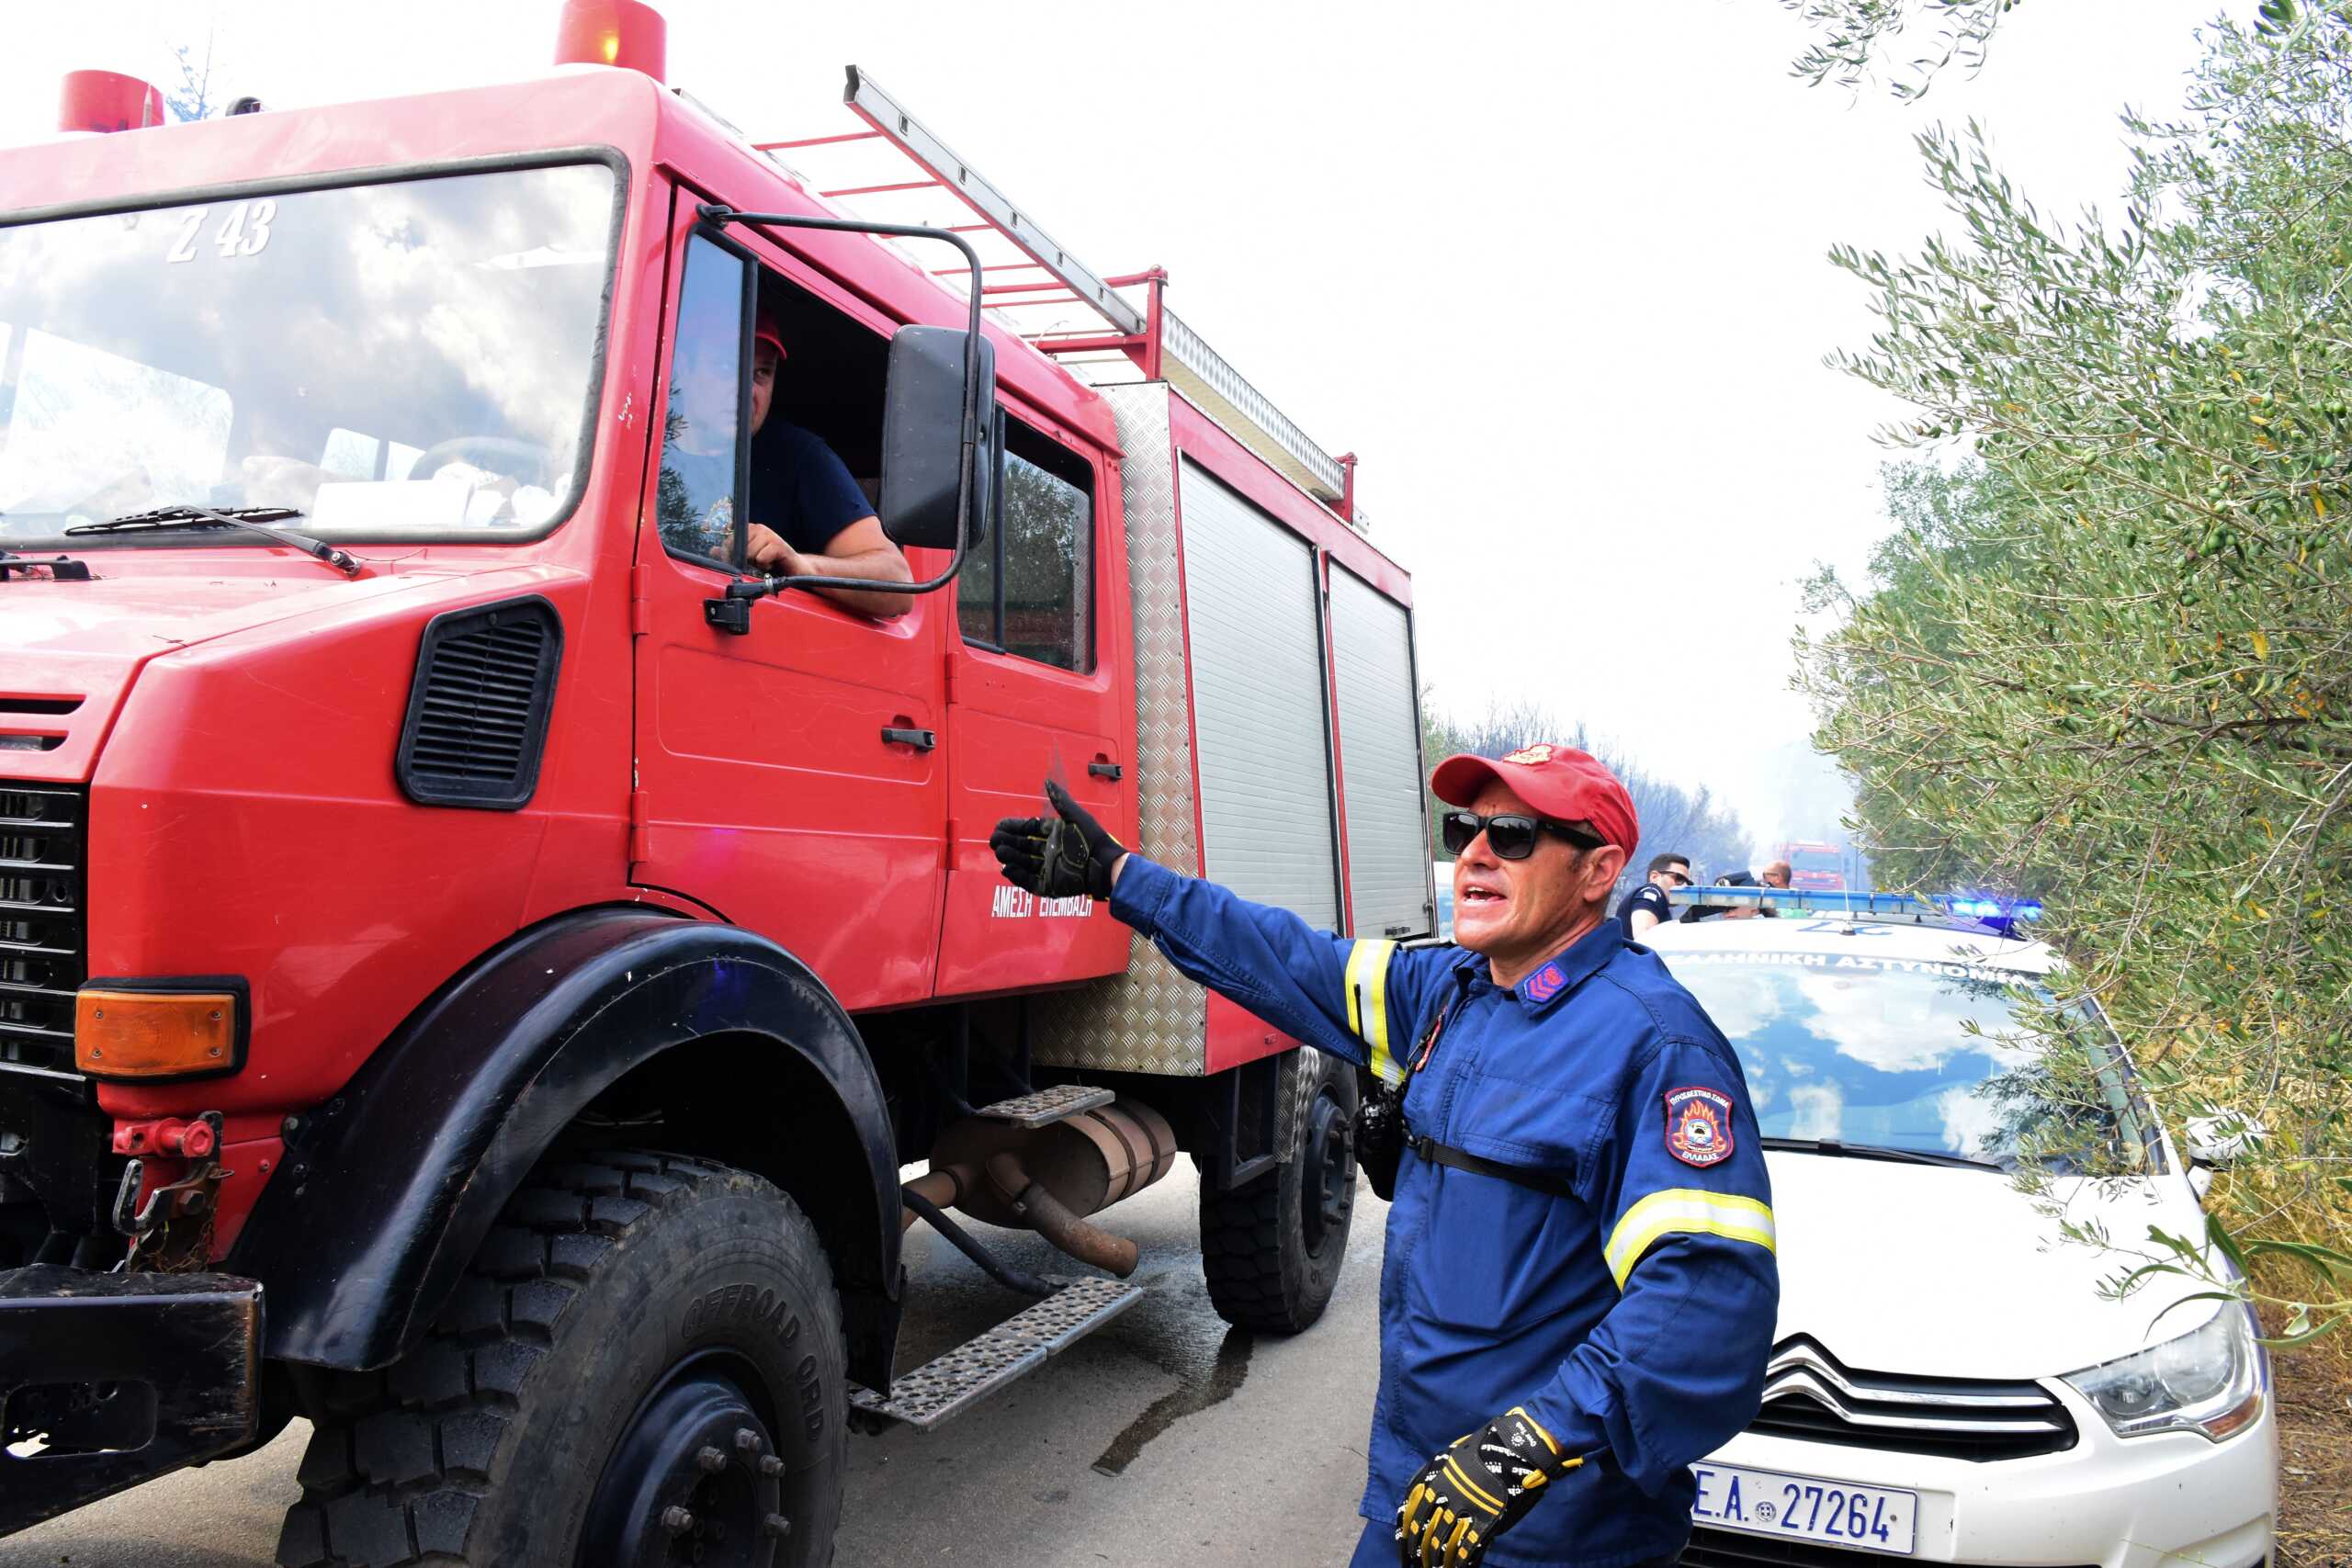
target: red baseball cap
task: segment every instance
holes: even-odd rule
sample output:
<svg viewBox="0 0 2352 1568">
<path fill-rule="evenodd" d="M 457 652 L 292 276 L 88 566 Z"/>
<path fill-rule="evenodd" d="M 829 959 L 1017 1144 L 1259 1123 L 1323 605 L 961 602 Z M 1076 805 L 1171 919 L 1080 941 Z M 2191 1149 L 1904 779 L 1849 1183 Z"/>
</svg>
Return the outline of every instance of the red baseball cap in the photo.
<svg viewBox="0 0 2352 1568">
<path fill-rule="evenodd" d="M 1589 822 L 1604 843 L 1620 846 L 1631 859 L 1639 837 L 1637 812 L 1625 787 L 1606 766 L 1586 751 L 1561 745 L 1542 742 L 1511 752 L 1498 761 L 1469 754 L 1456 755 L 1441 763 L 1431 776 L 1430 788 L 1446 804 L 1467 807 L 1489 781 L 1502 783 L 1538 814 L 1563 822 Z"/>
<path fill-rule="evenodd" d="M 787 356 L 775 318 L 763 308 L 757 312 L 755 320 L 754 343 L 765 342 L 775 347 L 779 362 Z"/>
</svg>

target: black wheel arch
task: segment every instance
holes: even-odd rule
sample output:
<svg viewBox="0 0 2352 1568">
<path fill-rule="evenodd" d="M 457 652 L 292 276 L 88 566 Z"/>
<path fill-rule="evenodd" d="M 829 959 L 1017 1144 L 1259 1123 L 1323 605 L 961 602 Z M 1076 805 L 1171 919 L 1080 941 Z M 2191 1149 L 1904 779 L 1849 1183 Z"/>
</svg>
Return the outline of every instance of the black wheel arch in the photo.
<svg viewBox="0 0 2352 1568">
<path fill-rule="evenodd" d="M 471 965 L 421 1006 L 335 1096 L 301 1122 L 225 1265 L 266 1285 L 265 1351 L 272 1359 L 357 1371 L 387 1366 L 415 1344 L 455 1290 L 469 1259 L 526 1175 L 594 1102 L 621 1083 L 676 1085 L 684 1073 L 707 1081 L 709 1092 L 654 1134 L 681 1152 L 723 1157 L 805 1193 L 836 1269 L 850 1340 L 852 1376 L 886 1388 L 898 1318 L 899 1231 L 895 1148 L 882 1088 L 855 1025 L 815 973 L 779 945 L 741 929 L 631 906 L 579 910 L 533 927 Z"/>
</svg>

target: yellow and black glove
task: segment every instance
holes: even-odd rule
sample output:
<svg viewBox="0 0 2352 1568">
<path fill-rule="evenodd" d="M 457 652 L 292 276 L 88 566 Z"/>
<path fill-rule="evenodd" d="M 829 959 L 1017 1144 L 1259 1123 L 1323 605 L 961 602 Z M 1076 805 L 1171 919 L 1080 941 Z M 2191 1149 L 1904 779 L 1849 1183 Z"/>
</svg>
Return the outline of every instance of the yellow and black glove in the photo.
<svg viewBox="0 0 2352 1568">
<path fill-rule="evenodd" d="M 1111 894 L 1113 870 L 1126 851 L 1057 783 L 1048 780 L 1045 790 L 1053 817 L 1000 819 L 989 840 L 1007 882 L 1046 897 L 1073 897 L 1083 894 L 1107 900 Z"/>
<path fill-rule="evenodd" d="M 1398 1511 L 1397 1542 L 1402 1568 L 1477 1568 L 1494 1539 L 1513 1526 L 1539 1501 L 1546 1483 L 1582 1464 L 1583 1459 L 1564 1456 L 1557 1443 L 1522 1409 L 1516 1407 L 1434 1456 L 1412 1480 Z"/>
</svg>

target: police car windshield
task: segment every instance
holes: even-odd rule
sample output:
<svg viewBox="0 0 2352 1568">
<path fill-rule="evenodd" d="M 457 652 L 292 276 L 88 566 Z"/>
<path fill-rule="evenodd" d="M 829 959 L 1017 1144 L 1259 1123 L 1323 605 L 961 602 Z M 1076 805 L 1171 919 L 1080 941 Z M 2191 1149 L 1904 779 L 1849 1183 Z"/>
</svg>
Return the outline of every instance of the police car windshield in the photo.
<svg viewBox="0 0 2352 1568">
<path fill-rule="evenodd" d="M 1763 1136 L 1792 1146 L 1818 1141 L 1849 1149 L 1869 1146 L 2012 1167 L 2022 1156 L 2068 1168 L 2135 1163 L 2142 1143 L 2121 1061 L 2109 1034 L 2088 1015 L 2069 1015 L 2067 1046 L 2054 1052 L 2023 1026 L 2018 1009 L 2050 998 L 2030 976 L 1967 964 L 1822 952 L 1790 953 L 1715 949 L 1659 953 L 1738 1050 Z"/>
<path fill-rule="evenodd" d="M 62 543 L 66 528 L 169 506 L 295 508 L 322 536 L 484 536 L 536 530 L 567 510 L 581 485 L 616 209 L 612 171 L 582 164 L 287 192 L 0 226 L 0 543 Z M 187 533 L 143 531 L 107 537 L 109 547 L 187 543 Z"/>
</svg>

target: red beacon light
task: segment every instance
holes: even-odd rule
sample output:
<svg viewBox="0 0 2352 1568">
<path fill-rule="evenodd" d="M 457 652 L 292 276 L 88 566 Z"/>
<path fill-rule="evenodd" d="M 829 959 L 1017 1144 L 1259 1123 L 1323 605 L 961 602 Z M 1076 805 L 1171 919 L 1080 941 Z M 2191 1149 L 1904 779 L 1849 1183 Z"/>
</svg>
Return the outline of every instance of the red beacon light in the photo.
<svg viewBox="0 0 2352 1568">
<path fill-rule="evenodd" d="M 62 82 L 58 127 L 61 131 L 104 133 L 161 126 L 165 122 L 164 99 L 158 88 L 135 77 L 103 70 L 81 70 L 67 73 Z"/>
<path fill-rule="evenodd" d="M 557 64 L 585 63 L 637 70 L 657 81 L 663 81 L 666 64 L 666 23 L 661 14 L 642 0 L 566 0 L 559 20 L 555 61 Z"/>
</svg>

